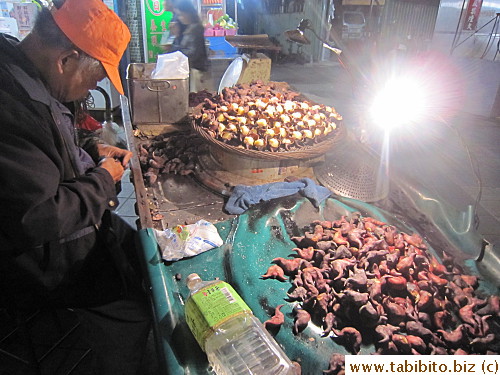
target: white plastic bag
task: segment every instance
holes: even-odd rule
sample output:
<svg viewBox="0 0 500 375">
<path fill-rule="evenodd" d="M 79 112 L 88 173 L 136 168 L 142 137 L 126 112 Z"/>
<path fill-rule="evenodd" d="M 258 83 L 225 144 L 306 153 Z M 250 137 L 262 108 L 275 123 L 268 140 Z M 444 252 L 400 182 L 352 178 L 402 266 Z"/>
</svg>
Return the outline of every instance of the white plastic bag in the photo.
<svg viewBox="0 0 500 375">
<path fill-rule="evenodd" d="M 167 45 L 171 39 L 170 32 L 169 30 L 165 30 L 162 34 L 159 45 Z"/>
<path fill-rule="evenodd" d="M 163 231 L 155 230 L 156 238 L 161 250 L 162 258 L 167 261 L 175 261 L 187 257 L 191 257 L 211 249 L 222 245 L 223 241 L 218 233 L 217 228 L 212 224 L 204 220 L 200 220 L 194 224 L 188 225 L 179 225 L 171 229 L 168 228 Z"/>
<path fill-rule="evenodd" d="M 155 69 L 152 71 L 151 76 L 152 79 L 185 79 L 189 77 L 189 68 L 188 57 L 179 51 L 170 53 L 162 54 L 158 55 Z"/>
</svg>

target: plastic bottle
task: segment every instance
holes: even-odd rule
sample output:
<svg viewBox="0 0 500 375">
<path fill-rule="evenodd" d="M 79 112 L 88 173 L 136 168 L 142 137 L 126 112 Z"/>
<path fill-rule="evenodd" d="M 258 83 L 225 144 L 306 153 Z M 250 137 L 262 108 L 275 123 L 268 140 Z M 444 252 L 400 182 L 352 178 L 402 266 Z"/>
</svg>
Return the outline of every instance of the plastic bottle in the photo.
<svg viewBox="0 0 500 375">
<path fill-rule="evenodd" d="M 190 290 L 190 294 L 185 306 L 186 321 L 196 339 L 207 355 L 210 364 L 217 375 L 241 375 L 245 374 L 266 375 L 294 375 L 294 366 L 283 351 L 246 304 L 230 285 L 221 280 L 204 281 L 194 272 L 187 277 L 187 285 Z"/>
</svg>

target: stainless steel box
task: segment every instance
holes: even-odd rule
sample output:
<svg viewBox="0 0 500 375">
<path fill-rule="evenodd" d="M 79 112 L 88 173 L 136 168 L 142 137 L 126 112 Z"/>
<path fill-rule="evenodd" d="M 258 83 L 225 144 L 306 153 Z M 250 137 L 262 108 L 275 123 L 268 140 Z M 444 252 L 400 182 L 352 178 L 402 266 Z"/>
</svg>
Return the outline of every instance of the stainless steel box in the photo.
<svg viewBox="0 0 500 375">
<path fill-rule="evenodd" d="M 132 123 L 137 125 L 144 124 L 174 124 L 182 121 L 188 116 L 189 83 L 189 79 L 152 79 L 151 75 L 156 65 L 155 63 L 133 63 L 128 65 L 127 74 L 127 79 L 131 105 Z"/>
</svg>

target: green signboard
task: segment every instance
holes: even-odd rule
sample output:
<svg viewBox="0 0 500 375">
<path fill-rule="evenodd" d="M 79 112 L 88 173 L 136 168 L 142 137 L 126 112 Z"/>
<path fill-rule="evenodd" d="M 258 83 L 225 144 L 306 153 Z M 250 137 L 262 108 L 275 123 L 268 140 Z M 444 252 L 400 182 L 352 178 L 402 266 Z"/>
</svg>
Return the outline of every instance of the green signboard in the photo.
<svg viewBox="0 0 500 375">
<path fill-rule="evenodd" d="M 172 12 L 164 10 L 163 0 L 141 0 L 142 15 L 143 37 L 145 63 L 156 62 L 158 53 L 163 53 L 160 47 L 160 43 L 163 33 L 168 30 L 169 23 L 173 16 Z"/>
</svg>

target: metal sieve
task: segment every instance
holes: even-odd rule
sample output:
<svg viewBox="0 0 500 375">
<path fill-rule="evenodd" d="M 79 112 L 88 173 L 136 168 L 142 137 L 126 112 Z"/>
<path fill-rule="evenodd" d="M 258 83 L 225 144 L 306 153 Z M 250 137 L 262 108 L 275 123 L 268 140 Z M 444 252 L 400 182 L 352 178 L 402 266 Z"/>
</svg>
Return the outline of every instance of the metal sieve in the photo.
<svg viewBox="0 0 500 375">
<path fill-rule="evenodd" d="M 325 162 L 314 167 L 314 173 L 317 180 L 323 185 L 331 190 L 334 194 L 355 199 L 366 202 L 374 202 L 384 199 L 389 194 L 389 180 L 380 159 L 362 145 L 349 137 L 346 137 L 345 141 L 335 145 L 334 150 L 325 154 Z"/>
</svg>

